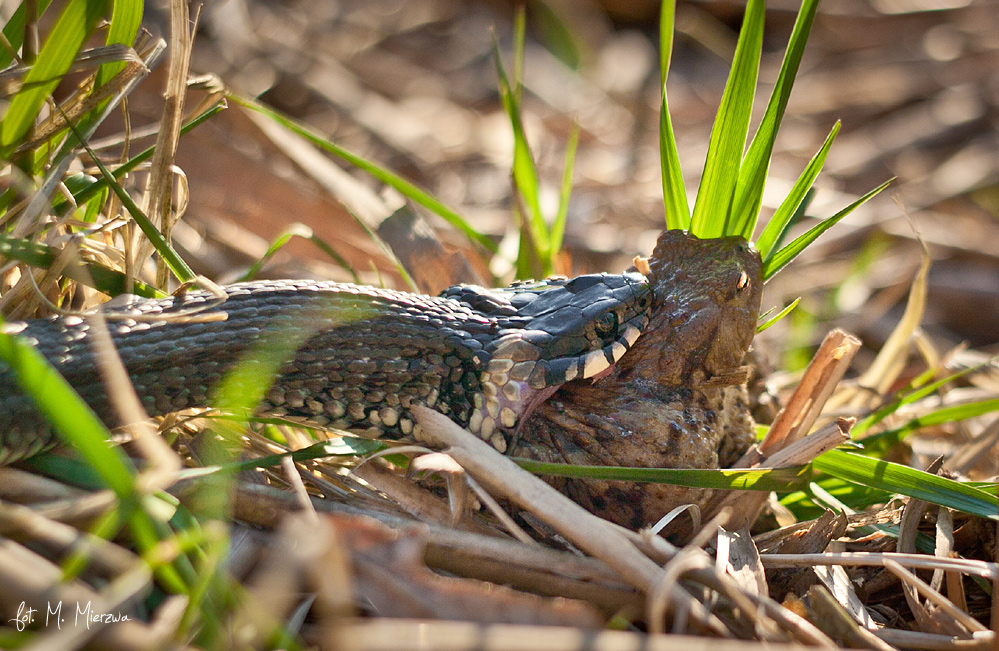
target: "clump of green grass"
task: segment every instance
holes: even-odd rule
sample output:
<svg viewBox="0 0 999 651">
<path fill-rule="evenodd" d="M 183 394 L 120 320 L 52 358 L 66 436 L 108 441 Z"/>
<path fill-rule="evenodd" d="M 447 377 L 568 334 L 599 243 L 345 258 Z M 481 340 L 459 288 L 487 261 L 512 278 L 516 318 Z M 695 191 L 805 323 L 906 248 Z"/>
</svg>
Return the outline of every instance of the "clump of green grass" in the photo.
<svg viewBox="0 0 999 651">
<path fill-rule="evenodd" d="M 763 38 L 765 1 L 748 0 L 730 73 L 712 130 L 694 208 L 690 212 L 668 105 L 667 80 L 671 55 L 675 0 L 664 0 L 662 7 L 660 29 L 660 53 L 662 96 L 660 127 L 660 148 L 665 214 L 668 228 L 686 230 L 700 237 L 740 236 L 751 241 L 758 222 L 771 155 L 819 2 L 815 0 L 803 0 L 787 46 L 779 74 L 760 124 L 748 145 L 746 141 L 753 109 Z M 819 174 L 840 127 L 836 122 L 822 146 L 803 171 L 754 244 L 764 259 L 764 279 L 770 278 L 832 226 L 886 188 L 889 182 L 883 183 L 785 246 L 779 245 Z"/>
</svg>

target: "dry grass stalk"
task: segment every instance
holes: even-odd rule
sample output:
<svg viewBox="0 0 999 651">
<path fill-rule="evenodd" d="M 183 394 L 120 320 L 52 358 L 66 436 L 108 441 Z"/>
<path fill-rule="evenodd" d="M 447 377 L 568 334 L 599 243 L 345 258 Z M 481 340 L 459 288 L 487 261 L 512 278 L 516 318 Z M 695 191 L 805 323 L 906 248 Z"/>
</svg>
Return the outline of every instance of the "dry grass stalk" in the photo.
<svg viewBox="0 0 999 651">
<path fill-rule="evenodd" d="M 644 531 L 640 533 L 623 531 L 642 551 L 658 562 L 667 564 L 682 553 L 700 555 L 703 559 L 701 566 L 690 570 L 685 578 L 725 595 L 743 613 L 756 619 L 770 618 L 783 631 L 800 643 L 812 646 L 834 646 L 831 640 L 809 622 L 784 606 L 754 590 L 744 590 L 733 577 L 724 572 L 715 570 L 716 564 L 701 547 L 709 542 L 719 528 L 719 524 L 726 516 L 727 511 L 723 511 L 704 527 L 690 544 L 680 550 L 664 539 Z M 766 631 L 768 627 L 762 626 L 760 630 Z"/>
<path fill-rule="evenodd" d="M 39 505 L 34 505 L 33 508 L 41 515 L 52 520 L 68 524 L 83 529 L 89 528 L 93 522 L 118 506 L 118 497 L 110 490 L 101 490 L 74 498 L 59 500 Z"/>
<path fill-rule="evenodd" d="M 782 651 L 800 650 L 802 646 L 776 643 L 765 644 L 736 640 L 673 635 L 654 635 L 610 630 L 586 631 L 571 628 L 499 625 L 484 626 L 472 623 L 394 619 L 381 619 L 351 624 L 340 631 L 342 637 L 356 642 L 363 651 L 394 651 L 412 646 L 414 640 L 419 640 L 425 649 L 475 649 L 483 651 L 630 651 L 637 649 L 648 651 L 672 651 L 676 649 L 687 651 Z"/>
<path fill-rule="evenodd" d="M 833 398 L 831 405 L 839 406 L 844 405 L 862 409 L 875 405 L 899 376 L 904 369 L 913 340 L 919 328 L 926 308 L 927 282 L 930 266 L 930 256 L 922 242 L 922 256 L 919 270 L 910 288 L 907 304 L 902 317 L 868 369 L 858 379 L 856 388 L 847 389 Z"/>
<path fill-rule="evenodd" d="M 436 439 L 459 464 L 488 490 L 530 512 L 565 536 L 581 549 L 602 560 L 620 573 L 623 578 L 643 592 L 652 594 L 662 576 L 662 570 L 638 549 L 614 527 L 570 500 L 540 479 L 521 469 L 512 461 L 484 442 L 459 427 L 439 412 L 415 406 L 412 411 L 426 434 Z M 675 603 L 687 610 L 698 625 L 722 634 L 726 627 L 685 591 L 677 587 L 669 592 Z"/>
<path fill-rule="evenodd" d="M 999 640 L 994 631 L 966 640 L 955 640 L 954 636 L 895 629 L 881 629 L 875 632 L 878 638 L 898 648 L 927 651 L 994 651 Z"/>
<path fill-rule="evenodd" d="M 971 559 L 936 557 L 923 554 L 856 552 L 827 552 L 819 554 L 761 554 L 761 560 L 764 566 L 769 569 L 808 567 L 818 565 L 865 566 L 873 567 L 883 566 L 888 559 L 901 566 L 925 570 L 940 570 L 958 572 L 987 579 L 995 580 L 999 579 L 999 563 L 992 563 Z"/>
<path fill-rule="evenodd" d="M 77 580 L 64 582 L 62 569 L 45 558 L 10 540 L 0 541 L 0 584 L 5 588 L 0 593 L 0 607 L 6 612 L 16 613 L 28 607 L 35 608 L 35 625 L 42 623 L 48 613 L 62 604 L 62 617 L 69 618 L 77 616 L 76 609 L 90 607 L 90 613 L 118 613 L 126 611 L 127 605 L 142 596 L 149 587 L 152 578 L 148 565 L 137 558 L 124 573 L 117 575 L 101 592 L 95 592 Z M 49 651 L 80 647 L 90 639 L 104 647 L 124 651 L 146 649 L 165 643 L 165 639 L 153 637 L 150 626 L 133 617 L 110 624 L 106 622 L 90 622 L 90 627 L 83 624 L 45 627 L 32 648 Z"/>
<path fill-rule="evenodd" d="M 350 472 L 386 495 L 418 519 L 422 521 L 455 526 L 463 530 L 472 531 L 485 535 L 499 535 L 496 530 L 473 517 L 469 517 L 464 510 L 456 513 L 441 501 L 440 497 L 387 469 L 374 460 L 368 460 L 355 468 Z M 453 520 L 455 515 L 459 516 L 457 521 Z"/>
<path fill-rule="evenodd" d="M 19 503 L 41 502 L 62 499 L 69 499 L 81 496 L 83 491 L 40 475 L 10 467 L 0 467 L 0 500 Z"/>
<path fill-rule="evenodd" d="M 890 559 L 885 559 L 884 566 L 893 574 L 899 578 L 906 587 L 911 589 L 941 609 L 964 627 L 971 633 L 984 632 L 989 630 L 983 625 L 956 606 L 948 599 L 918 577 Z M 963 631 L 955 631 L 955 635 L 961 634 Z"/>
<path fill-rule="evenodd" d="M 181 215 L 173 215 L 174 158 L 177 150 L 183 118 L 186 85 L 190 67 L 193 38 L 187 1 L 179 0 L 170 0 L 170 55 L 167 81 L 159 131 L 143 203 L 145 212 L 154 225 L 158 226 L 168 242 L 173 224 Z M 142 240 L 129 258 L 128 274 L 137 274 L 153 247 L 148 241 Z M 159 260 L 157 272 L 157 286 L 164 287 L 167 279 L 167 267 Z"/>
<path fill-rule="evenodd" d="M 877 651 L 892 651 L 892 647 L 881 640 L 870 631 L 858 624 L 854 614 L 846 610 L 837 598 L 833 596 L 826 587 L 819 585 L 813 585 L 808 592 L 809 604 L 814 614 L 813 620 L 828 634 L 835 639 L 841 641 L 851 648 L 871 649 Z"/>
<path fill-rule="evenodd" d="M 122 574 L 129 570 L 139 559 L 128 550 L 92 534 L 83 532 L 71 526 L 49 519 L 28 507 L 0 502 L 0 536 L 20 543 L 30 543 L 36 548 L 41 547 L 45 552 L 47 558 L 65 558 L 74 553 L 88 558 L 88 567 L 97 572 L 110 576 Z"/>
<path fill-rule="evenodd" d="M 112 340 L 101 310 L 97 310 L 87 317 L 97 361 L 98 371 L 105 385 L 112 387 L 110 403 L 117 412 L 119 422 L 126 423 L 128 432 L 132 435 L 138 449 L 150 464 L 136 479 L 136 486 L 140 493 L 146 493 L 167 488 L 173 484 L 182 465 L 181 459 L 158 433 L 145 412 L 130 380 L 128 373 Z"/>
</svg>

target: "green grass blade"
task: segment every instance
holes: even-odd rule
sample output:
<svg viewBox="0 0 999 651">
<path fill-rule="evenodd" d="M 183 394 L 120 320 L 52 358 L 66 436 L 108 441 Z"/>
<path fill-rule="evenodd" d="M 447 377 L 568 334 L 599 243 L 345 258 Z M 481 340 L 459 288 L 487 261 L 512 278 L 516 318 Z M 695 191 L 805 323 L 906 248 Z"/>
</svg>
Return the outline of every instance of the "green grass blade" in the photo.
<svg viewBox="0 0 999 651">
<path fill-rule="evenodd" d="M 857 422 L 851 430 L 851 436 L 856 439 L 861 438 L 869 429 L 889 416 L 897 412 L 900 408 L 930 395 L 945 385 L 967 374 L 982 368 L 990 362 L 982 362 L 984 363 L 963 369 L 951 375 L 939 379 L 931 383 L 916 389 L 896 400 L 883 406 Z"/>
<path fill-rule="evenodd" d="M 996 521 L 999 517 L 999 498 L 984 491 L 966 484 L 897 464 L 849 452 L 833 450 L 815 459 L 812 464 L 813 468 L 844 480 L 850 482 L 908 496 Z"/>
<path fill-rule="evenodd" d="M 728 218 L 746 142 L 762 48 L 765 6 L 764 0 L 749 0 L 746 9 L 730 73 L 712 130 L 705 164 L 691 221 L 691 233 L 700 237 L 717 237 L 728 234 Z"/>
<path fill-rule="evenodd" d="M 665 218 L 668 229 L 690 230 L 691 226 L 691 216 L 674 133 L 669 112 L 667 95 L 665 86 L 663 86 L 662 99 L 660 111 L 660 156 Z"/>
<path fill-rule="evenodd" d="M 675 0 L 662 0 L 661 4 L 660 17 L 659 49 L 660 55 L 660 87 L 664 87 L 667 81 L 671 60 L 675 23 Z"/>
<path fill-rule="evenodd" d="M 750 241 L 756 225 L 774 143 L 782 120 L 819 2 L 819 0 L 803 0 L 785 54 L 779 74 L 767 108 L 740 168 L 731 213 L 731 223 L 725 232 L 740 235 Z"/>
<path fill-rule="evenodd" d="M 25 12 L 28 3 L 21 2 L 14 11 L 7 22 L 4 26 L 2 32 L 14 51 L 19 51 L 23 43 L 24 31 L 26 19 Z M 13 54 L 4 47 L 0 49 L 0 69 L 5 68 L 13 62 Z M 50 4 L 51 0 L 41 0 L 37 5 L 37 10 L 40 14 L 44 12 Z"/>
<path fill-rule="evenodd" d="M 107 197 L 106 195 L 99 195 L 81 206 L 82 210 L 78 210 L 79 218 L 83 222 L 92 224 L 96 222 L 102 210 Z"/>
<path fill-rule="evenodd" d="M 312 229 L 302 223 L 293 223 L 274 239 L 262 257 L 252 264 L 245 274 L 240 277 L 236 282 L 244 282 L 254 279 L 266 263 L 281 249 L 296 237 L 300 237 L 313 243 L 331 258 L 336 264 L 349 273 L 350 273 L 355 284 L 362 284 L 360 277 L 344 258 L 337 253 L 329 244 L 315 234 Z"/>
<path fill-rule="evenodd" d="M 60 252 L 47 245 L 0 234 L 0 255 L 19 260 L 34 267 L 49 269 L 55 262 Z M 116 296 L 126 292 L 126 279 L 125 274 L 90 261 L 81 261 L 76 264 L 84 269 L 85 273 L 74 273 L 74 266 L 69 267 L 65 274 L 77 281 L 97 289 L 110 296 Z M 131 293 L 148 298 L 164 298 L 166 294 L 149 285 L 136 280 L 133 284 Z"/>
<path fill-rule="evenodd" d="M 142 0 L 114 0 L 112 14 L 106 40 L 107 45 L 117 44 L 129 46 L 134 45 L 136 37 L 141 26 L 144 5 Z M 77 129 L 89 138 L 93 132 L 106 118 L 114 96 L 110 96 L 96 103 L 95 107 L 79 119 Z M 127 64 L 119 61 L 102 64 L 98 70 L 95 79 L 93 94 L 97 93 L 117 75 L 125 70 Z"/>
<path fill-rule="evenodd" d="M 555 258 L 561 249 L 569 210 L 569 204 L 573 183 L 574 164 L 579 138 L 580 129 L 577 123 L 573 129 L 567 144 L 565 165 L 560 189 L 559 208 L 551 228 L 550 238 L 549 265 L 554 269 Z"/>
<path fill-rule="evenodd" d="M 873 454 L 885 451 L 899 442 L 909 434 L 921 428 L 959 421 L 999 411 L 999 399 L 989 399 L 945 407 L 935 410 L 912 419 L 900 426 L 865 438 L 862 442 L 866 451 Z"/>
<path fill-rule="evenodd" d="M 520 4 L 515 8 L 512 35 L 513 69 L 513 87 L 515 103 L 519 106 L 522 99 L 522 86 L 524 63 L 524 55 L 526 39 L 526 12 L 524 4 Z M 501 62 L 499 55 L 499 49 L 494 33 L 493 38 L 494 53 L 497 62 Z"/>
<path fill-rule="evenodd" d="M 662 90 L 659 131 L 660 141 L 660 157 L 665 218 L 668 229 L 688 230 L 690 226 L 690 211 L 680 163 L 675 135 L 670 116 L 666 86 L 671 58 L 673 42 L 675 10 L 675 0 L 663 0 L 661 5 L 660 20 L 660 86 Z"/>
<path fill-rule="evenodd" d="M 584 58 L 584 54 L 593 54 L 593 49 L 586 39 L 585 35 L 568 23 L 568 14 L 573 8 L 571 2 L 561 5 L 545 2 L 533 2 L 529 4 L 532 12 L 532 28 L 538 34 L 548 50 L 566 66 L 572 70 L 578 71 Z"/>
<path fill-rule="evenodd" d="M 549 275 L 553 271 L 548 269 L 551 249 L 548 230 L 540 205 L 540 183 L 536 165 L 523 126 L 519 101 L 521 90 L 519 79 L 509 80 L 502 62 L 499 46 L 494 37 L 493 47 L 501 99 L 513 132 L 514 144 L 514 151 L 512 173 L 516 190 L 527 213 L 524 217 L 529 231 L 533 252 L 529 248 L 522 237 L 518 263 L 520 275 L 527 271 L 528 264 L 524 257 L 533 254 L 542 265 L 542 275 Z M 515 36 L 515 43 L 523 40 Z"/>
<path fill-rule="evenodd" d="M 357 438 L 349 445 L 345 445 L 338 441 L 324 441 L 289 452 L 264 456 L 259 458 L 233 462 L 224 466 L 216 467 L 217 471 L 228 472 L 241 472 L 280 465 L 283 459 L 287 457 L 297 462 L 340 456 L 348 457 L 368 455 L 384 448 L 384 444 L 374 440 Z M 209 469 L 194 469 L 199 474 Z"/>
<path fill-rule="evenodd" d="M 756 242 L 756 246 L 764 260 L 768 259 L 772 254 L 775 247 L 807 195 L 823 166 L 831 146 L 839 132 L 841 124 L 837 121 L 830 132 L 819 151 L 812 158 L 796 181 L 791 190 L 772 217 Z"/>
<path fill-rule="evenodd" d="M 720 489 L 738 489 L 785 492 L 805 487 L 813 479 L 807 466 L 775 469 L 687 469 L 599 466 L 589 466 L 544 462 L 522 458 L 512 459 L 524 469 L 537 474 L 584 479 L 616 481 L 632 481 L 669 484 L 683 486 Z"/>
<path fill-rule="evenodd" d="M 70 0 L 63 11 L 45 42 L 36 61 L 26 76 L 24 85 L 11 101 L 0 127 L 0 158 L 9 159 L 15 149 L 32 127 L 45 101 L 68 70 L 80 50 L 106 12 L 108 5 L 108 0 Z"/>
<path fill-rule="evenodd" d="M 823 233 L 858 207 L 862 205 L 886 188 L 892 182 L 889 180 L 869 192 L 833 216 L 821 222 L 764 261 L 763 270 L 763 279 L 768 279 L 789 263 L 809 245 Z"/>
<path fill-rule="evenodd" d="M 144 4 L 142 0 L 114 0 L 111 19 L 106 41 L 107 45 L 118 44 L 132 46 L 135 42 L 136 36 L 141 26 L 143 16 Z M 102 64 L 98 71 L 96 81 L 96 87 L 100 87 L 125 68 L 126 63 L 120 62 Z"/>
<path fill-rule="evenodd" d="M 480 245 L 495 254 L 499 247 L 487 237 L 474 229 L 464 218 L 428 193 L 397 175 L 327 140 L 276 111 L 253 100 L 229 94 L 227 99 L 264 116 L 305 139 L 321 149 L 363 170 L 385 184 L 393 188 L 414 202 L 435 213 L 464 234 L 469 240 Z"/>
<path fill-rule="evenodd" d="M 758 326 L 757 329 L 757 334 L 764 331 L 788 315 L 799 303 L 802 298 L 798 297 L 794 301 L 784 308 L 776 315 Z"/>
</svg>

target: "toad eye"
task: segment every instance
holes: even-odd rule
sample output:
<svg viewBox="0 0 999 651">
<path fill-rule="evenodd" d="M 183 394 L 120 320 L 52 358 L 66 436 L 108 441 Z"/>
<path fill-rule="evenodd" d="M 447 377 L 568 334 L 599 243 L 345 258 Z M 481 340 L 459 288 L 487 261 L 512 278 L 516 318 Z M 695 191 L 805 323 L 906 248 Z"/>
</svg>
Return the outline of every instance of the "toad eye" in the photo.
<svg viewBox="0 0 999 651">
<path fill-rule="evenodd" d="M 736 284 L 736 289 L 740 292 L 749 288 L 751 283 L 750 279 L 748 275 L 745 271 L 742 271 Z"/>
<path fill-rule="evenodd" d="M 616 330 L 617 324 L 617 315 L 613 312 L 608 312 L 594 319 L 593 325 L 596 331 L 599 335 L 604 335 L 612 333 Z"/>
</svg>

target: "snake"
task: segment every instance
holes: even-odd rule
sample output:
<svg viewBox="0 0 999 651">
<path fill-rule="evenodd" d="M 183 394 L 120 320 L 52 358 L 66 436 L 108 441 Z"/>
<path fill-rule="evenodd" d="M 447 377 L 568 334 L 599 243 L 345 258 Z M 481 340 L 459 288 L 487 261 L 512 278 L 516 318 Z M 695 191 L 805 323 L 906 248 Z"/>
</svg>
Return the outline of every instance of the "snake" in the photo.
<svg viewBox="0 0 999 651">
<path fill-rule="evenodd" d="M 568 381 L 601 377 L 632 347 L 649 322 L 652 297 L 648 280 L 638 272 L 594 274 L 517 283 L 499 290 L 459 284 L 433 296 L 360 285 L 308 280 L 253 281 L 224 286 L 224 297 L 198 289 L 160 300 L 123 295 L 99 308 L 136 394 L 149 416 L 162 416 L 185 409 L 209 407 L 225 377 L 239 365 L 259 363 L 259 352 L 290 347 L 256 411 L 257 415 L 283 417 L 313 425 L 386 438 L 422 438 L 409 409 L 421 404 L 443 413 L 502 452 L 506 451 L 526 416 Z M 108 427 L 116 427 L 114 390 L 109 396 L 98 369 L 103 362 L 93 348 L 95 323 L 85 315 L 59 315 L 3 324 L 3 332 L 16 335 L 38 350 Z M 60 437 L 21 387 L 15 370 L 0 360 L 0 463 L 11 463 L 56 446 Z"/>
</svg>

